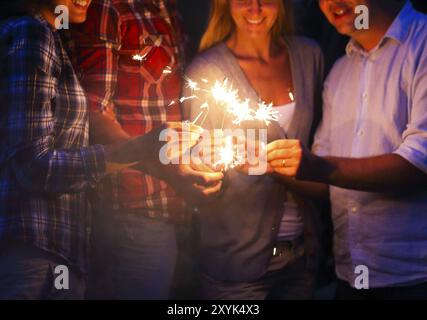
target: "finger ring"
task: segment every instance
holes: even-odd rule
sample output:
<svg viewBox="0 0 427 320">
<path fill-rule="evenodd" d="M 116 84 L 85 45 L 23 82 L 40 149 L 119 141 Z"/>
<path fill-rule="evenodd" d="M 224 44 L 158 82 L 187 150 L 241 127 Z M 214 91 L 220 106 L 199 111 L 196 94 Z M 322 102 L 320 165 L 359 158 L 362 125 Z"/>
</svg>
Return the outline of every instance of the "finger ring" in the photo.
<svg viewBox="0 0 427 320">
<path fill-rule="evenodd" d="M 286 162 L 286 161 L 284 158 L 282 161 L 282 167 L 287 167 Z"/>
</svg>

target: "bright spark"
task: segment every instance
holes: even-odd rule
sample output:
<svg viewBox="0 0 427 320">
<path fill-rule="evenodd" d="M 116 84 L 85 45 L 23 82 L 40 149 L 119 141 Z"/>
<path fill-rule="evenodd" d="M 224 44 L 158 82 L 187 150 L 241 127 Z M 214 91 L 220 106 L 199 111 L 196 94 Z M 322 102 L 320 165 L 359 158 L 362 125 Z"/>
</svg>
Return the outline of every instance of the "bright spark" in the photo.
<svg viewBox="0 0 427 320">
<path fill-rule="evenodd" d="M 194 81 L 187 77 L 186 79 L 187 83 L 187 87 L 194 91 L 196 91 L 200 90 L 200 89 L 197 82 Z"/>
<path fill-rule="evenodd" d="M 244 157 L 238 154 L 238 152 L 237 148 L 233 143 L 233 137 L 231 136 L 227 136 L 223 147 L 220 149 L 219 154 L 219 159 L 215 164 L 215 166 L 223 166 L 225 171 L 231 168 L 235 168 L 235 167 L 244 163 Z"/>
<path fill-rule="evenodd" d="M 142 55 L 138 54 L 134 54 L 136 55 L 133 55 L 132 59 L 136 61 L 143 61 L 145 58 L 147 54 Z"/>
<path fill-rule="evenodd" d="M 289 96 L 292 102 L 294 102 L 295 101 L 294 96 L 295 95 L 291 92 L 289 92 Z"/>
<path fill-rule="evenodd" d="M 179 101 L 182 103 L 187 100 L 194 99 L 198 97 L 194 95 L 187 97 L 181 97 Z"/>
<path fill-rule="evenodd" d="M 201 111 L 198 115 L 193 121 L 193 122 L 191 123 L 196 124 L 200 117 L 203 115 L 204 111 Z"/>
<path fill-rule="evenodd" d="M 264 102 L 262 102 L 258 104 L 258 108 L 255 112 L 255 116 L 254 117 L 255 119 L 260 121 L 264 121 L 266 125 L 269 125 L 271 121 L 278 121 L 278 112 L 273 108 L 272 103 L 268 104 L 268 105 Z"/>
<path fill-rule="evenodd" d="M 168 66 L 163 70 L 163 74 L 168 74 L 172 73 L 172 68 L 169 66 Z"/>
</svg>

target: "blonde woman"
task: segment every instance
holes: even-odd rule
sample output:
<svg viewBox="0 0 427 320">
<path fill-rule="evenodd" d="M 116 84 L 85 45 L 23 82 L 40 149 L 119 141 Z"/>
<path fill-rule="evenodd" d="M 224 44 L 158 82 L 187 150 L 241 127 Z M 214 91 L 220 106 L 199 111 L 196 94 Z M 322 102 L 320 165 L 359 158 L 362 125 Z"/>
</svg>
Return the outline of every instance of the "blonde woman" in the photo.
<svg viewBox="0 0 427 320">
<path fill-rule="evenodd" d="M 213 205 L 200 209 L 200 264 L 202 272 L 203 297 L 209 299 L 308 299 L 312 297 L 319 252 L 317 234 L 318 227 L 316 211 L 311 201 L 287 192 L 284 185 L 273 175 L 251 176 L 235 170 L 228 170 L 223 192 Z M 322 56 L 320 48 L 310 40 L 292 35 L 292 14 L 290 1 L 274 0 L 213 0 L 210 21 L 200 45 L 200 53 L 189 67 L 186 74 L 195 81 L 205 79 L 210 83 L 227 78 L 243 99 L 248 98 L 252 101 L 262 100 L 273 104 L 280 116 L 278 123 L 271 124 L 268 128 L 269 140 L 287 137 L 308 143 L 315 112 L 320 104 L 322 77 Z M 215 103 L 210 103 L 210 110 L 202 124 L 207 129 L 239 127 L 245 129 L 255 128 L 253 123 L 246 123 L 236 126 Z M 185 116 L 194 121 L 201 112 L 199 100 L 191 100 L 184 106 Z"/>
</svg>

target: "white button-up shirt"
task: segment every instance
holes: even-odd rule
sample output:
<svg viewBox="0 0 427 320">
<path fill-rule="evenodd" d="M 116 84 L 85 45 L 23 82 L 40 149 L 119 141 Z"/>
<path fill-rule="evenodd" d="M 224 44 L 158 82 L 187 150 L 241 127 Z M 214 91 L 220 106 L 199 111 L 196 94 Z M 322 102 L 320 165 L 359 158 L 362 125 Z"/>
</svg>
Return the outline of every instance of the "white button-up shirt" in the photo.
<svg viewBox="0 0 427 320">
<path fill-rule="evenodd" d="M 350 41 L 347 47 L 347 54 L 336 63 L 325 83 L 324 96 L 324 114 L 322 123 L 316 135 L 313 151 L 320 156 L 361 158 L 396 153 L 427 174 L 427 16 L 415 11 L 408 1 L 378 46 L 369 52 L 364 51 L 356 42 Z M 334 226 L 334 252 L 338 277 L 354 286 L 356 265 L 364 265 L 369 268 L 370 288 L 418 284 L 427 281 L 427 190 L 401 190 L 408 193 L 397 195 L 355 191 L 331 186 L 332 213 Z"/>
</svg>

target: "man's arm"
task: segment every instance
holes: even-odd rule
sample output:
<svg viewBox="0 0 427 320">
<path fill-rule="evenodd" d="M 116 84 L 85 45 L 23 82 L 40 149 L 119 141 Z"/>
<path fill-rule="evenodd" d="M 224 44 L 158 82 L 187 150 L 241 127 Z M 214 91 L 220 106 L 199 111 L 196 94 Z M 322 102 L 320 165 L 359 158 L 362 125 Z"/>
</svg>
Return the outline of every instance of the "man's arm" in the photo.
<svg viewBox="0 0 427 320">
<path fill-rule="evenodd" d="M 329 200 L 329 185 L 324 183 L 305 181 L 298 180 L 294 178 L 284 176 L 280 174 L 276 173 L 275 175 L 285 183 L 286 187 L 298 194 L 302 196 L 310 198 L 317 201 L 324 202 Z"/>
<path fill-rule="evenodd" d="M 349 189 L 374 192 L 410 192 L 417 188 L 427 188 L 427 52 L 421 53 L 420 61 L 413 80 L 412 102 L 407 129 L 403 132 L 401 144 L 393 153 L 358 159 L 341 158 L 327 156 L 330 152 L 329 147 L 330 143 L 331 111 L 328 101 L 328 87 L 326 82 L 324 96 L 324 113 L 322 123 L 317 133 L 313 149 L 317 155 L 312 153 L 297 140 L 288 140 L 276 141 L 268 146 L 268 159 L 276 172 L 285 177 L 295 177 L 299 180 L 309 180 Z"/>
<path fill-rule="evenodd" d="M 405 192 L 412 191 L 416 188 L 423 188 L 427 187 L 427 174 L 416 167 L 407 160 L 401 156 L 396 154 L 387 154 L 379 156 L 359 159 L 355 159 L 332 157 L 319 157 L 311 154 L 305 157 L 296 175 L 297 179 L 306 180 L 311 180 L 329 184 L 344 188 L 363 191 L 374 192 Z M 303 169 L 308 167 L 312 169 Z"/>
<path fill-rule="evenodd" d="M 297 140 L 281 140 L 271 143 L 268 147 L 268 161 L 277 173 L 289 177 L 295 177 L 300 180 L 309 180 L 334 185 L 339 187 L 357 190 L 375 192 L 405 192 L 412 191 L 416 188 L 427 188 L 427 57 L 423 58 L 415 75 L 413 96 L 409 122 L 406 129 L 402 135 L 402 143 L 393 153 L 359 159 L 355 159 L 321 156 L 314 155 Z M 328 145 L 328 111 L 326 108 L 326 123 L 322 123 L 321 134 L 317 143 Z M 319 152 L 324 155 L 328 152 L 327 148 Z"/>
</svg>

